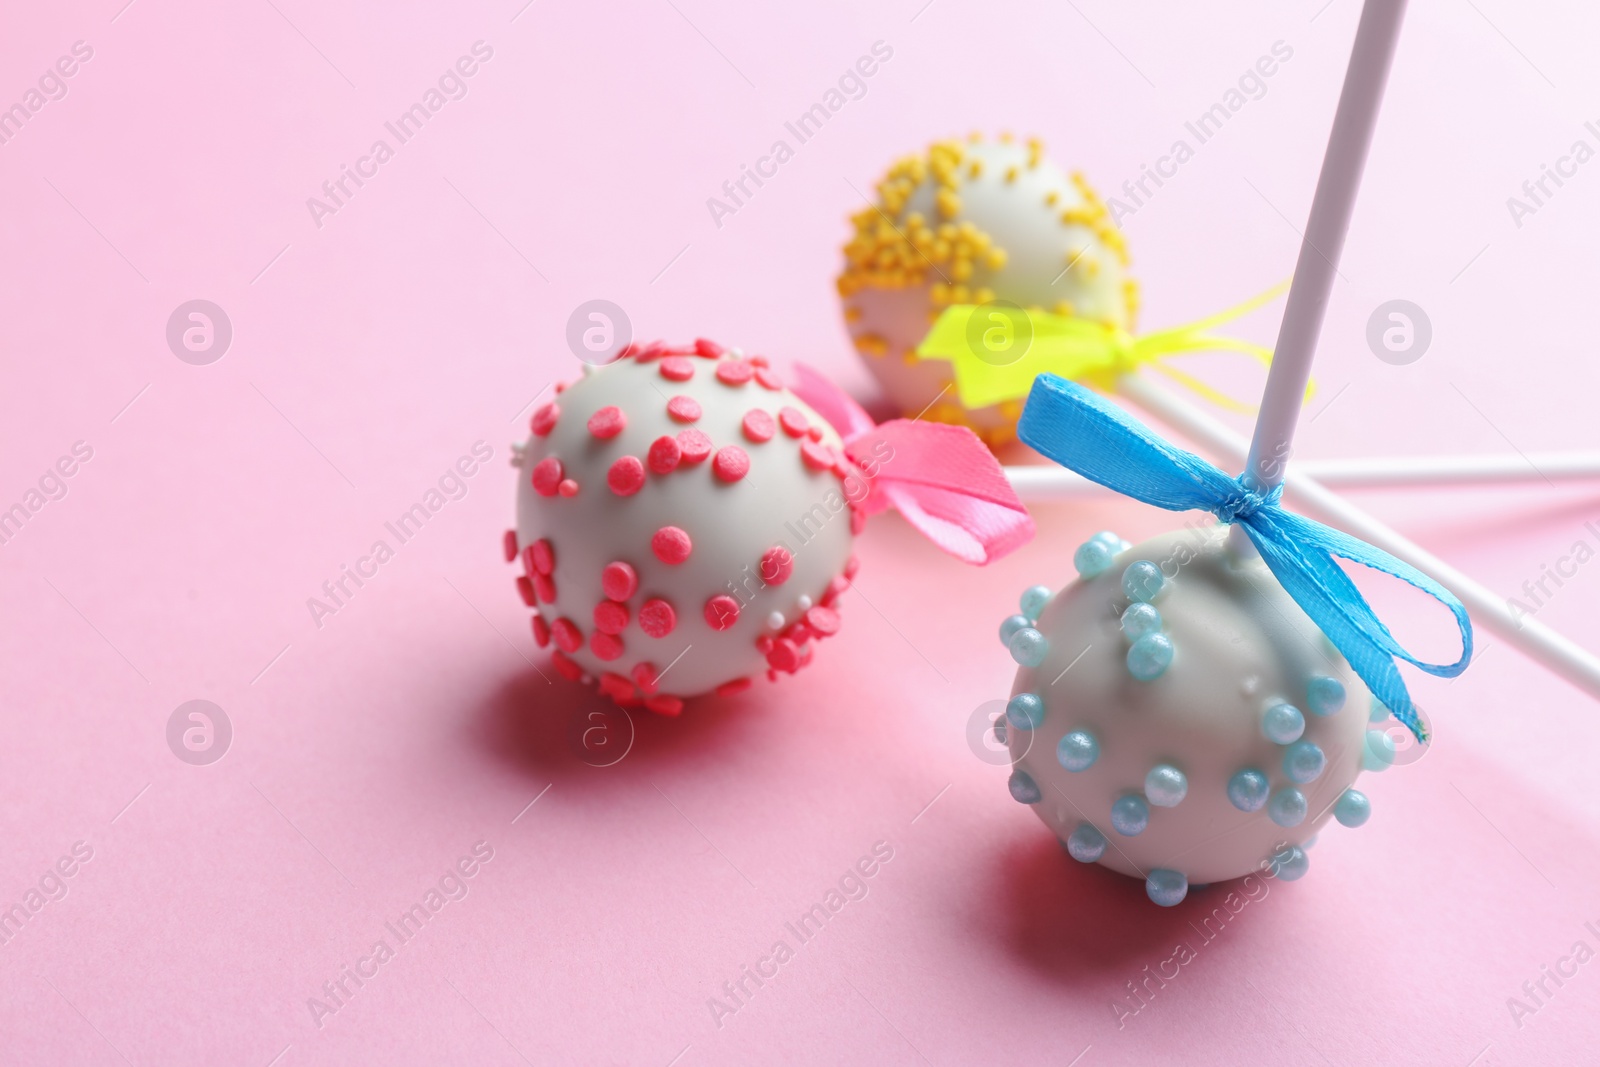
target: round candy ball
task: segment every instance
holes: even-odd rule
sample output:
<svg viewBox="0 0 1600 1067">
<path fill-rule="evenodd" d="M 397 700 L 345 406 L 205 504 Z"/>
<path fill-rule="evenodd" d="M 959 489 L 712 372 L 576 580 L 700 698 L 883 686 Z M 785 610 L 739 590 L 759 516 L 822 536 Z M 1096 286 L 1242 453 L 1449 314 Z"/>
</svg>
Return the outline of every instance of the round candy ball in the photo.
<svg viewBox="0 0 1600 1067">
<path fill-rule="evenodd" d="M 691 347 L 635 346 L 610 365 L 586 368 L 585 376 L 536 408 L 531 436 L 518 453 L 517 529 L 507 533 L 507 558 L 521 558 L 525 573 L 517 583 L 534 612 L 533 634 L 540 645 L 554 645 L 554 667 L 569 677 L 594 681 L 618 703 L 677 715 L 685 698 L 712 691 L 734 693 L 760 674 L 792 673 L 810 661 L 814 642 L 838 631 L 837 601 L 855 570 L 851 547 L 869 486 L 826 421 L 787 389 L 767 363 L 701 340 Z"/>
<path fill-rule="evenodd" d="M 898 159 L 878 186 L 878 202 L 853 216 L 854 234 L 844 249 L 846 263 L 837 283 L 851 340 L 886 394 L 906 413 L 969 426 L 993 446 L 1012 440 L 1022 400 L 975 410 L 963 409 L 951 385 L 949 364 L 938 361 L 917 362 L 911 355 L 939 314 L 950 305 L 1004 301 L 1023 309 L 1048 311 L 1092 320 L 1117 329 L 1131 330 L 1137 307 L 1137 289 L 1127 276 L 1126 246 L 1103 201 L 1079 173 L 1067 174 L 1043 157 L 1040 142 L 974 139 L 935 143 L 927 152 Z"/>
<path fill-rule="evenodd" d="M 1235 554 L 1222 527 L 1187 528 L 1118 551 L 1111 566 L 1066 585 L 1040 612 L 1034 626 L 1049 648 L 1039 663 L 1018 669 L 1012 694 L 1032 694 L 1032 730 L 1009 732 L 1014 767 L 1038 787 L 1031 807 L 1074 856 L 1146 881 L 1150 899 L 1167 906 L 1182 900 L 1185 888 L 1261 872 L 1298 877 L 1306 868 L 1305 846 L 1335 813 L 1345 825 L 1361 825 L 1370 809 L 1365 796 L 1351 789 L 1366 756 L 1369 696 L 1363 684 L 1258 557 Z M 1129 649 L 1159 633 L 1171 653 L 1162 671 L 1153 671 Z M 1350 697 L 1336 710 L 1327 696 L 1337 687 Z M 1152 570 L 1161 576 L 1159 592 L 1149 598 Z M 1091 737 L 1094 760 L 1077 758 Z M 1083 846 L 1102 837 L 1112 846 L 1097 850 Z M 1147 580 L 1125 582 L 1128 572 Z"/>
</svg>

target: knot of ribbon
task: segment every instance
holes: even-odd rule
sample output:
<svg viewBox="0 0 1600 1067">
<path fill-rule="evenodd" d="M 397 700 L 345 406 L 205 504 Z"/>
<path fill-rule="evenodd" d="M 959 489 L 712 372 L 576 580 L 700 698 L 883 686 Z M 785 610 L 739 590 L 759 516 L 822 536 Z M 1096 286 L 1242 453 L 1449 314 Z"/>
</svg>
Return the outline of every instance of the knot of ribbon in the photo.
<svg viewBox="0 0 1600 1067">
<path fill-rule="evenodd" d="M 866 484 L 864 500 L 852 498 L 852 505 L 868 516 L 892 508 L 939 547 L 968 563 L 985 564 L 1026 543 L 1034 534 L 1034 523 L 993 455 L 972 432 L 964 427 L 899 418 L 879 424 L 852 398 L 822 374 L 803 364 L 795 364 L 791 390 L 827 421 L 843 439 L 845 453 Z"/>
<path fill-rule="evenodd" d="M 1020 439 L 1039 452 L 1091 480 L 1140 501 L 1172 511 L 1205 510 L 1243 529 L 1276 579 L 1334 645 L 1369 689 L 1421 743 L 1429 740 L 1395 661 L 1403 660 L 1437 677 L 1456 677 L 1469 665 L 1473 644 L 1471 622 L 1461 601 L 1433 579 L 1372 545 L 1283 508 L 1279 503 L 1280 487 L 1264 494 L 1199 458 L 1164 441 L 1117 406 L 1074 383 L 1046 373 L 1035 380 L 1017 428 Z M 1456 620 L 1462 647 L 1461 657 L 1450 665 L 1422 662 L 1399 644 L 1336 560 L 1344 559 L 1400 579 L 1447 606 Z"/>
<path fill-rule="evenodd" d="M 1110 393 L 1118 378 L 1145 365 L 1159 371 L 1215 405 L 1239 413 L 1253 413 L 1253 408 L 1169 364 L 1172 357 L 1206 351 L 1235 351 L 1270 366 L 1272 350 L 1252 342 L 1210 333 L 1213 328 L 1249 313 L 1279 296 L 1288 287 L 1286 281 L 1248 300 L 1199 321 L 1138 336 L 1116 326 L 1083 318 L 1000 304 L 952 305 L 945 309 L 913 353 L 919 359 L 951 362 L 957 396 L 968 410 L 1025 398 L 1036 374 L 1052 373 Z"/>
</svg>

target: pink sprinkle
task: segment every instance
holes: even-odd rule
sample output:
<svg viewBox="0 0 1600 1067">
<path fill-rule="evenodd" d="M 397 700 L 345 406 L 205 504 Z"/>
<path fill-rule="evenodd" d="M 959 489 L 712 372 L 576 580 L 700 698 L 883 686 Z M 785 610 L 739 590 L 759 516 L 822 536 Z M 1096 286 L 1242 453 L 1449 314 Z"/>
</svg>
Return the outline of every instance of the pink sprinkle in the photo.
<svg viewBox="0 0 1600 1067">
<path fill-rule="evenodd" d="M 676 438 L 681 452 L 682 463 L 691 465 L 700 463 L 710 456 L 713 446 L 711 439 L 703 432 L 697 429 L 688 429 L 679 433 Z"/>
<path fill-rule="evenodd" d="M 748 472 L 750 464 L 748 454 L 737 445 L 728 445 L 718 450 L 713 461 L 713 469 L 718 478 L 727 482 L 734 482 L 743 478 Z"/>
<path fill-rule="evenodd" d="M 607 485 L 618 496 L 631 496 L 642 488 L 645 481 L 643 463 L 635 456 L 623 456 L 613 463 L 607 474 Z"/>
<path fill-rule="evenodd" d="M 749 382 L 754 375 L 754 368 L 748 363 L 742 360 L 735 359 L 723 361 L 718 364 L 715 372 L 718 380 L 725 384 L 732 386 L 741 386 Z"/>
<path fill-rule="evenodd" d="M 598 409 L 588 420 L 587 428 L 594 437 L 601 439 L 609 439 L 618 435 L 625 428 L 627 420 L 621 409 L 612 404 Z"/>
<path fill-rule="evenodd" d="M 749 689 L 753 683 L 749 677 L 740 677 L 724 683 L 715 688 L 715 695 L 723 697 L 731 696 Z"/>
<path fill-rule="evenodd" d="M 744 435 L 753 443 L 763 443 L 770 440 L 774 436 L 775 430 L 774 420 L 767 412 L 761 409 L 752 409 L 743 416 L 741 424 Z"/>
<path fill-rule="evenodd" d="M 604 633 L 613 635 L 620 634 L 627 626 L 630 616 L 628 607 L 614 600 L 603 600 L 594 608 L 593 619 L 596 629 Z"/>
<path fill-rule="evenodd" d="M 532 565 L 532 569 L 535 573 L 547 575 L 552 574 L 555 563 L 555 558 L 552 544 L 548 539 L 542 538 L 531 544 L 529 551 L 529 559 Z"/>
<path fill-rule="evenodd" d="M 725 351 L 724 347 L 706 338 L 697 338 L 694 343 L 695 354 L 703 358 L 718 359 Z"/>
<path fill-rule="evenodd" d="M 758 636 L 754 643 L 757 649 L 764 656 L 771 652 L 774 644 L 774 638 L 768 634 L 763 634 Z"/>
<path fill-rule="evenodd" d="M 785 433 L 792 437 L 799 438 L 804 437 L 809 427 L 809 421 L 803 413 L 792 407 L 784 406 L 779 413 L 779 422 Z"/>
<path fill-rule="evenodd" d="M 831 449 L 808 439 L 801 443 L 800 449 L 803 462 L 810 469 L 814 471 L 828 471 L 833 467 L 834 457 Z"/>
<path fill-rule="evenodd" d="M 660 361 L 660 373 L 663 377 L 673 381 L 686 381 L 693 377 L 694 367 L 688 358 L 680 356 L 668 356 Z"/>
<path fill-rule="evenodd" d="M 552 661 L 558 672 L 567 679 L 573 681 L 579 681 L 582 677 L 584 672 L 581 666 L 560 651 L 552 651 Z"/>
<path fill-rule="evenodd" d="M 853 536 L 859 536 L 864 530 L 866 525 L 867 515 L 865 511 L 856 507 L 851 507 L 850 512 L 850 531 Z"/>
<path fill-rule="evenodd" d="M 847 560 L 843 573 L 847 579 L 853 579 L 860 569 L 860 563 L 858 559 L 852 555 Z"/>
<path fill-rule="evenodd" d="M 653 598 L 646 601 L 640 608 L 638 619 L 641 630 L 652 638 L 664 638 L 673 632 L 676 624 L 676 613 L 670 602 L 660 598 Z"/>
<path fill-rule="evenodd" d="M 808 428 L 807 433 L 809 437 L 812 441 L 820 442 L 823 436 L 823 432 L 820 426 L 813 425 Z"/>
<path fill-rule="evenodd" d="M 680 565 L 688 559 L 692 550 L 692 541 L 686 531 L 674 526 L 664 526 L 657 530 L 652 537 L 651 544 L 652 550 L 658 559 L 669 565 Z"/>
<path fill-rule="evenodd" d="M 535 596 L 533 582 L 526 575 L 516 577 L 516 586 L 525 604 L 530 607 L 535 606 Z"/>
<path fill-rule="evenodd" d="M 644 363 L 652 362 L 667 352 L 665 342 L 658 340 L 649 343 L 637 352 L 634 357 L 637 362 Z"/>
<path fill-rule="evenodd" d="M 568 653 L 577 651 L 582 645 L 582 639 L 581 634 L 575 624 L 564 616 L 557 619 L 552 625 L 552 633 L 556 644 L 559 649 Z"/>
<path fill-rule="evenodd" d="M 633 680 L 644 693 L 648 695 L 655 693 L 659 683 L 659 675 L 654 665 L 645 660 L 635 665 L 632 672 Z"/>
<path fill-rule="evenodd" d="M 801 665 L 800 648 L 793 641 L 787 638 L 780 638 L 773 643 L 772 649 L 767 655 L 767 661 L 773 669 L 792 673 Z"/>
<path fill-rule="evenodd" d="M 616 601 L 627 601 L 638 588 L 638 577 L 636 571 L 630 564 L 620 561 L 613 561 L 605 566 L 602 573 L 602 589 L 607 597 Z"/>
<path fill-rule="evenodd" d="M 503 536 L 503 548 L 504 558 L 507 563 L 511 562 L 516 558 L 518 550 L 517 545 L 517 536 L 516 531 L 507 529 Z"/>
<path fill-rule="evenodd" d="M 829 606 L 815 605 L 805 613 L 804 620 L 807 626 L 820 637 L 832 636 L 838 632 L 841 622 L 839 614 Z"/>
<path fill-rule="evenodd" d="M 621 639 L 612 634 L 597 631 L 591 635 L 589 643 L 590 650 L 599 658 L 604 661 L 612 661 L 621 657 L 625 650 Z"/>
<path fill-rule="evenodd" d="M 649 696 L 643 703 L 648 710 L 667 716 L 677 716 L 682 712 L 683 702 L 681 698 L 663 694 Z"/>
<path fill-rule="evenodd" d="M 546 436 L 554 429 L 560 414 L 560 407 L 556 402 L 552 401 L 543 405 L 534 412 L 531 422 L 531 431 L 538 436 Z"/>
<path fill-rule="evenodd" d="M 551 628 L 541 615 L 535 614 L 532 618 L 532 630 L 537 646 L 543 648 L 549 645 L 551 638 Z"/>
<path fill-rule="evenodd" d="M 831 607 L 850 587 L 849 581 L 841 576 L 835 576 L 830 582 L 821 599 L 823 605 Z"/>
<path fill-rule="evenodd" d="M 653 442 L 647 453 L 647 465 L 652 472 L 662 475 L 670 473 L 677 468 L 682 457 L 682 450 L 677 440 L 670 435 L 664 435 Z"/>
<path fill-rule="evenodd" d="M 572 479 L 568 478 L 562 480 L 558 486 L 558 492 L 562 497 L 569 498 L 576 496 L 579 491 L 579 483 Z"/>
<path fill-rule="evenodd" d="M 547 497 L 555 495 L 562 480 L 563 466 L 559 458 L 550 455 L 536 464 L 532 472 L 532 485 L 539 494 Z"/>
<path fill-rule="evenodd" d="M 759 575 L 764 582 L 775 585 L 781 585 L 791 577 L 793 572 L 793 556 L 787 549 L 778 546 L 770 549 L 761 557 L 758 570 Z"/>
<path fill-rule="evenodd" d="M 670 399 L 667 405 L 667 410 L 670 417 L 676 421 L 685 423 L 697 421 L 703 414 L 701 406 L 697 401 L 688 396 L 678 395 Z"/>
<path fill-rule="evenodd" d="M 770 365 L 767 357 L 760 355 L 754 355 L 748 358 L 753 367 L 766 367 Z"/>
<path fill-rule="evenodd" d="M 553 604 L 557 597 L 557 590 L 552 576 L 544 574 L 535 573 L 532 577 L 533 584 L 538 600 L 547 604 Z"/>
<path fill-rule="evenodd" d="M 627 677 L 612 671 L 607 671 L 602 673 L 598 681 L 599 688 L 605 694 L 617 700 L 625 700 L 635 696 L 634 685 Z"/>
<path fill-rule="evenodd" d="M 705 621 L 714 631 L 724 631 L 736 623 L 740 614 L 740 606 L 737 600 L 727 594 L 719 594 L 707 599 L 703 610 Z"/>
<path fill-rule="evenodd" d="M 783 380 L 775 371 L 768 367 L 758 367 L 755 372 L 755 377 L 759 384 L 770 391 L 782 391 L 785 387 Z"/>
</svg>

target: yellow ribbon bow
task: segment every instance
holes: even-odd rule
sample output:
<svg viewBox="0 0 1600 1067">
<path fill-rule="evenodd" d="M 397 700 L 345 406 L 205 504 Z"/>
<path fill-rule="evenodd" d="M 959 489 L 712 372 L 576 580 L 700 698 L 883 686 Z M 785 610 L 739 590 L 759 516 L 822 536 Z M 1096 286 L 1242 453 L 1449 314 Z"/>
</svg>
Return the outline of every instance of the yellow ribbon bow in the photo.
<svg viewBox="0 0 1600 1067">
<path fill-rule="evenodd" d="M 1073 316 L 1024 309 L 1004 302 L 952 305 L 943 312 L 914 352 L 919 360 L 936 359 L 950 361 L 960 403 L 972 410 L 1026 397 L 1037 374 L 1051 373 L 1110 393 L 1118 377 L 1147 365 L 1170 377 L 1203 398 L 1227 410 L 1250 414 L 1256 410 L 1167 363 L 1169 357 L 1205 351 L 1236 351 L 1270 365 L 1273 350 L 1247 341 L 1208 333 L 1210 329 L 1251 312 L 1281 295 L 1290 286 L 1287 280 L 1257 296 L 1207 318 L 1191 323 L 1134 337 L 1121 328 Z M 1308 398 L 1315 387 L 1308 384 Z"/>
</svg>

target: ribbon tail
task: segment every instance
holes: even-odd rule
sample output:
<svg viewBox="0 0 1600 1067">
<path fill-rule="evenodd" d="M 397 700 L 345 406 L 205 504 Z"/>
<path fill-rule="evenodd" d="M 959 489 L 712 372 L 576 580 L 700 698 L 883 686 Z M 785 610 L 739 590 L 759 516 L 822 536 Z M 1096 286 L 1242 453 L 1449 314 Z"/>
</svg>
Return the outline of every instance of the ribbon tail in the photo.
<svg viewBox="0 0 1600 1067">
<path fill-rule="evenodd" d="M 845 449 L 872 486 L 863 507 L 869 515 L 892 507 L 937 546 L 967 563 L 988 564 L 1030 540 L 1035 525 L 992 454 L 970 430 L 957 426 L 900 419 L 890 421 L 852 440 Z"/>
<path fill-rule="evenodd" d="M 1456 677 L 1469 665 L 1473 646 L 1472 625 L 1463 605 L 1444 587 L 1407 564 L 1360 540 L 1276 507 L 1264 508 L 1241 523 L 1274 575 L 1341 652 L 1368 688 L 1424 744 L 1429 738 L 1394 661 L 1398 657 L 1437 677 Z M 1407 582 L 1451 609 L 1462 643 L 1462 655 L 1452 664 L 1434 664 L 1421 661 L 1400 645 L 1333 557 L 1342 558 Z"/>
<path fill-rule="evenodd" d="M 822 416 L 846 442 L 872 430 L 875 424 L 871 416 L 851 397 L 825 376 L 807 364 L 795 362 L 793 366 L 793 381 L 790 387 L 792 392 Z"/>
</svg>

